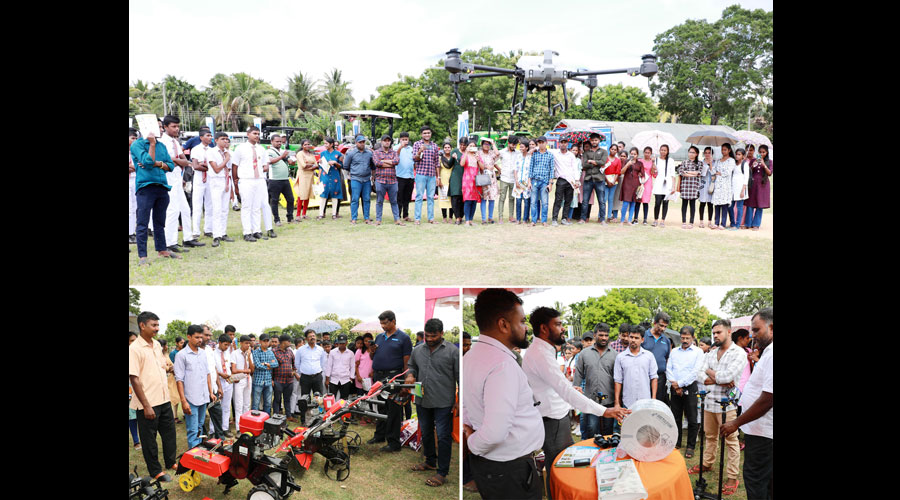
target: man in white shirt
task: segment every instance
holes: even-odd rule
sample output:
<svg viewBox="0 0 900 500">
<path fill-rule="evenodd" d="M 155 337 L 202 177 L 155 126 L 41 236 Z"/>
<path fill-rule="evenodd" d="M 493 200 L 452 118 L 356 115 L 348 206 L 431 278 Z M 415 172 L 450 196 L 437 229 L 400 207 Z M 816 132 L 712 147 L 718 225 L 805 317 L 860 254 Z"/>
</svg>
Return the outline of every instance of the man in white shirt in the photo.
<svg viewBox="0 0 900 500">
<path fill-rule="evenodd" d="M 300 375 L 300 390 L 301 396 L 311 392 L 325 393 L 325 388 L 323 384 L 323 373 L 325 369 L 327 361 L 327 355 L 321 346 L 316 345 L 316 332 L 312 330 L 307 330 L 306 334 L 307 344 L 295 350 L 295 366 L 296 370 Z"/>
<path fill-rule="evenodd" d="M 574 191 L 581 188 L 580 180 L 581 176 L 581 161 L 572 153 L 568 150 L 568 140 L 562 137 L 558 142 L 559 150 L 552 150 L 556 170 L 558 179 L 556 187 L 551 226 L 559 226 L 558 217 L 560 207 L 562 207 L 562 225 L 570 225 L 569 213 L 572 202 Z"/>
<path fill-rule="evenodd" d="M 755 498 L 771 500 L 773 496 L 773 465 L 774 448 L 773 429 L 774 425 L 773 414 L 773 308 L 765 308 L 751 318 L 752 335 L 757 344 L 757 348 L 762 354 L 745 386 L 740 403 L 743 410 L 738 418 L 721 426 L 720 433 L 724 435 L 733 435 L 739 426 L 745 434 L 745 443 L 743 473 L 747 498 Z"/>
<path fill-rule="evenodd" d="M 509 222 L 514 222 L 514 201 L 513 190 L 515 186 L 515 168 L 518 162 L 521 161 L 522 155 L 518 150 L 518 137 L 514 136 L 510 136 L 508 140 L 507 148 L 500 152 L 501 164 L 500 163 L 501 173 L 498 181 L 499 187 L 499 214 L 498 221 L 502 223 L 503 219 L 504 202 L 507 198 L 508 193 Z"/>
<path fill-rule="evenodd" d="M 265 149 L 259 142 L 260 133 L 259 128 L 252 126 L 247 131 L 248 142 L 238 145 L 232 157 L 232 174 L 235 181 L 236 193 L 240 194 L 242 202 L 241 218 L 244 240 L 250 242 L 254 242 L 261 238 L 267 239 L 274 234 L 271 217 L 264 217 L 268 236 L 264 236 L 260 229 L 260 219 L 263 214 L 263 206 L 268 204 L 268 194 L 266 182 L 266 173 L 269 167 L 269 156 Z"/>
<path fill-rule="evenodd" d="M 207 359 L 208 368 L 210 373 L 210 380 L 216 380 L 214 385 L 216 400 L 206 407 L 210 417 L 209 426 L 209 435 L 216 438 L 224 438 L 224 432 L 221 426 L 222 418 L 221 400 L 224 392 L 222 381 L 219 376 L 218 370 L 221 369 L 221 364 L 217 364 L 216 349 L 216 345 L 212 340 L 211 328 L 207 325 L 203 323 L 202 328 L 203 342 L 202 346 Z M 202 419 L 199 426 L 202 433 Z"/>
<path fill-rule="evenodd" d="M 253 370 L 253 363 L 250 348 L 251 338 L 243 334 L 240 338 L 240 348 L 232 352 L 231 365 L 231 370 L 234 377 L 240 379 L 235 382 L 233 390 L 234 397 L 235 419 L 236 428 L 240 433 L 240 416 L 250 410 L 252 389 L 251 380 L 251 374 Z M 239 376 L 244 374 L 244 378 Z"/>
<path fill-rule="evenodd" d="M 469 459 L 471 470 L 479 492 L 484 499 L 500 498 L 541 499 L 543 488 L 533 458 L 533 452 L 542 446 L 544 439 L 544 426 L 534 396 L 524 371 L 518 366 L 512 348 L 527 348 L 525 315 L 520 297 L 505 289 L 489 288 L 479 293 L 474 305 L 476 322 L 480 330 L 479 341 L 468 351 L 463 368 L 467 389 L 463 392 L 463 454 L 471 452 Z"/>
<path fill-rule="evenodd" d="M 201 217 L 205 212 L 204 233 L 208 236 L 212 236 L 212 217 L 213 211 L 208 168 L 207 154 L 212 148 L 212 133 L 207 129 L 201 129 L 199 133 L 201 143 L 190 150 L 191 165 L 194 170 L 194 175 L 192 181 L 192 209 L 193 213 L 192 224 L 194 240 L 200 238 Z"/>
<path fill-rule="evenodd" d="M 221 425 L 224 430 L 224 436 L 228 438 L 235 437 L 229 430 L 230 423 L 231 407 L 234 387 L 231 381 L 231 355 L 233 354 L 231 344 L 231 339 L 228 335 L 223 333 L 218 340 L 218 345 L 214 352 L 217 376 L 222 389 L 221 407 L 222 411 Z"/>
<path fill-rule="evenodd" d="M 678 436 L 676 442 L 676 448 L 680 448 L 682 441 L 682 414 L 686 415 L 688 424 L 687 442 L 685 452 L 685 458 L 693 458 L 699 427 L 699 423 L 697 411 L 697 397 L 698 389 L 697 374 L 703 361 L 704 353 L 700 348 L 693 344 L 694 338 L 694 327 L 686 325 L 680 330 L 681 346 L 671 351 L 666 368 L 666 379 L 670 386 L 671 393 L 670 398 L 671 407 L 678 431 Z"/>
<path fill-rule="evenodd" d="M 329 388 L 329 392 L 335 395 L 337 399 L 349 399 L 350 395 L 356 391 L 353 382 L 355 371 L 355 358 L 354 353 L 347 348 L 347 336 L 344 334 L 338 334 L 336 341 L 337 349 L 332 349 L 328 356 L 323 373 L 325 377 L 325 384 Z"/>
<path fill-rule="evenodd" d="M 186 252 L 178 242 L 178 216 L 181 215 L 183 247 L 196 247 L 205 246 L 205 243 L 198 242 L 192 239 L 191 225 L 192 221 L 191 210 L 186 198 L 183 187 L 183 168 L 189 166 L 189 162 L 185 157 L 183 149 L 178 140 L 180 133 L 180 120 L 174 116 L 168 115 L 162 120 L 164 131 L 159 140 L 165 145 L 171 158 L 176 166 L 173 171 L 166 173 L 167 182 L 171 187 L 169 194 L 170 200 L 166 213 L 165 233 L 166 237 L 166 244 L 169 251 L 178 252 Z"/>
<path fill-rule="evenodd" d="M 231 180 L 232 161 L 229 146 L 230 140 L 227 134 L 219 131 L 215 136 L 215 147 L 207 152 L 207 162 L 209 166 L 207 173 L 212 211 L 212 230 L 213 238 L 212 247 L 217 247 L 222 242 L 233 242 L 234 240 L 226 235 L 229 202 L 233 187 Z"/>
<path fill-rule="evenodd" d="M 538 307 L 529 315 L 534 334 L 532 347 L 528 348 L 523 358 L 522 368 L 534 393 L 543 422 L 544 432 L 544 440 L 542 448 L 545 454 L 544 468 L 547 479 L 557 455 L 573 443 L 568 413 L 571 406 L 585 413 L 615 418 L 619 420 L 632 411 L 621 408 L 606 408 L 586 397 L 571 384 L 560 371 L 555 359 L 556 345 L 564 345 L 563 329 L 559 311 L 546 307 Z M 553 500 L 549 479 L 547 485 L 547 498 Z"/>
</svg>

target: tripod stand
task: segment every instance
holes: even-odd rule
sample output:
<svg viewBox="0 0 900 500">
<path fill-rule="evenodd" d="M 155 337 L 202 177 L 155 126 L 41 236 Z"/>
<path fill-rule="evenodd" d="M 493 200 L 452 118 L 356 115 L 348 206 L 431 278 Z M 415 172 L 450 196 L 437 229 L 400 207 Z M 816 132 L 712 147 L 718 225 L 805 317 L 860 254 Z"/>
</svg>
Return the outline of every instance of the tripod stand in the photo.
<svg viewBox="0 0 900 500">
<path fill-rule="evenodd" d="M 707 499 L 708 500 L 721 500 L 722 496 L 725 444 L 725 436 L 721 434 L 719 444 L 720 452 L 719 463 L 718 490 L 718 494 L 706 493 L 707 483 L 703 477 L 703 461 L 705 437 L 705 415 L 704 401 L 707 391 L 701 390 L 697 394 L 701 399 L 701 406 L 704 410 L 701 414 L 701 439 L 699 471 L 699 477 L 695 484 L 694 493 L 695 500 Z M 724 425 L 726 421 L 726 407 L 734 401 L 731 397 L 722 398 L 718 403 L 722 410 L 722 424 Z"/>
</svg>

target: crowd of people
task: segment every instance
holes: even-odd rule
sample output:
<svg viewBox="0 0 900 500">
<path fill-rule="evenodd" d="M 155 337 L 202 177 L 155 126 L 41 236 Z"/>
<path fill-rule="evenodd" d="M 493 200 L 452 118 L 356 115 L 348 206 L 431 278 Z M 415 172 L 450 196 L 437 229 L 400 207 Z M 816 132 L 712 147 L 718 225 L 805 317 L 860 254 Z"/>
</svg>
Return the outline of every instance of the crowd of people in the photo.
<svg viewBox="0 0 900 500">
<path fill-rule="evenodd" d="M 649 325 L 619 324 L 617 339 L 609 341 L 611 326 L 601 322 L 580 341 L 567 342 L 559 311 L 545 307 L 536 308 L 529 316 L 534 337 L 530 344 L 526 338 L 526 321 L 521 298 L 506 289 L 485 289 L 475 300 L 475 318 L 481 334 L 476 344 L 464 350 L 464 376 L 466 383 L 463 405 L 464 489 L 480 492 L 483 498 L 529 498 L 541 498 L 543 489 L 532 458 L 537 449 L 543 450 L 547 498 L 554 498 L 548 477 L 556 455 L 572 444 L 574 410 L 581 411 L 579 436 L 584 439 L 615 434 L 636 400 L 655 398 L 671 408 L 678 430 L 676 448 L 684 448 L 685 458 L 693 458 L 699 426 L 698 394 L 703 393 L 704 451 L 701 463 L 688 470 L 688 474 L 710 471 L 718 452 L 719 435 L 724 435 L 727 454 L 723 495 L 734 494 L 739 485 L 740 452 L 744 451 L 743 479 L 748 498 L 772 498 L 773 416 L 772 383 L 773 327 L 772 308 L 764 309 L 752 316 L 751 329 L 732 329 L 729 319 L 716 320 L 706 350 L 696 346 L 693 326 L 681 327 L 679 347 L 665 333 L 671 318 L 661 311 Z M 682 418 L 687 417 L 686 443 L 682 436 Z M 738 428 L 744 433 L 746 446 L 739 443 Z M 718 404 L 723 398 L 730 402 L 725 406 Z"/>
<path fill-rule="evenodd" d="M 395 314 L 389 310 L 378 316 L 384 331 L 376 336 L 369 333 L 358 336 L 349 344 L 347 334 L 337 334 L 332 343 L 330 333 L 307 330 L 304 337 L 273 333 L 237 335 L 234 325 L 226 325 L 222 334 L 215 340 L 208 325 L 189 325 L 184 337 L 178 336 L 171 348 L 165 339 L 156 339 L 159 329 L 159 317 L 148 310 L 137 315 L 139 333 L 129 332 L 129 417 L 129 421 L 134 447 L 141 450 L 151 477 L 171 482 L 168 472 L 176 470 L 176 425 L 184 423 L 189 448 L 200 444 L 205 424 L 210 438 L 231 439 L 236 437 L 242 415 L 251 410 L 285 415 L 288 421 L 304 425 L 303 415 L 296 414 L 298 397 L 332 394 L 339 400 L 367 394 L 373 382 L 390 378 L 408 370 L 404 383 L 422 383 L 424 397 L 416 400 L 418 423 L 422 433 L 424 461 L 412 470 L 435 472 L 425 481 L 430 487 L 445 484 L 449 469 L 452 440 L 452 415 L 456 408 L 456 392 L 459 379 L 458 347 L 443 339 L 443 323 L 437 318 L 429 319 L 418 336 L 421 340 L 414 347 L 408 335 L 397 327 Z M 386 405 L 386 418 L 376 419 L 374 435 L 366 444 L 386 443 L 381 452 L 399 452 L 402 420 L 411 418 L 412 411 L 408 388 L 390 397 Z M 161 436 L 165 468 L 159 464 L 156 434 Z M 185 420 L 177 418 L 179 405 Z M 372 422 L 365 418 L 358 423 L 367 424 Z"/>
<path fill-rule="evenodd" d="M 318 162 L 311 140 L 301 140 L 302 150 L 291 156 L 281 135 L 275 134 L 268 149 L 261 145 L 259 128 L 249 127 L 246 141 L 231 150 L 229 135 L 201 127 L 198 136 L 181 145 L 179 118 L 169 115 L 160 120 L 160 135 L 140 138 L 137 129 L 129 129 L 130 216 L 128 241 L 137 245 L 140 265 L 147 265 L 147 239 L 152 233 L 158 256 L 177 259 L 191 247 L 205 246 L 202 236 L 212 238 L 211 247 L 235 240 L 226 234 L 228 210 L 240 201 L 242 236 L 247 243 L 277 237 L 273 226 L 281 226 L 279 199 L 285 198 L 287 223 L 306 220 L 310 198 L 320 197 L 319 221 L 325 218 L 329 199 L 332 219 L 339 219 L 340 202 L 350 198 L 350 224 L 357 224 L 361 205 L 364 224 L 381 225 L 385 198 L 389 201 L 394 224 L 422 223 L 424 202 L 426 222 L 435 223 L 435 205 L 442 210 L 443 222 L 471 226 L 478 206 L 482 223 L 548 224 L 548 212 L 553 226 L 589 222 L 593 205 L 597 205 L 597 223 L 638 225 L 643 207 L 643 225 L 648 225 L 649 203 L 654 200 L 652 227 L 665 227 L 669 201 L 677 192 L 682 201 L 682 229 L 693 229 L 698 207 L 700 228 L 759 230 L 763 209 L 769 208 L 773 165 L 767 146 L 734 149 L 730 143 L 722 145 L 717 159 L 712 147 L 689 147 L 688 159 L 676 165 L 669 157 L 669 146 L 627 149 L 621 141 L 605 149 L 599 145 L 604 138 L 596 132 L 579 145 L 559 138 L 556 149 L 548 149 L 547 138 L 508 137 L 507 146 L 499 151 L 491 138 L 462 137 L 455 146 L 447 140 L 440 144 L 432 140 L 432 130 L 426 125 L 420 129 L 421 139 L 410 145 L 409 132 L 400 133 L 397 147 L 391 135 L 384 135 L 374 149 L 365 135 L 358 135 L 346 154 L 339 153 L 337 140 L 327 137 Z M 375 218 L 371 219 L 371 193 L 375 193 Z M 413 220 L 408 213 L 415 188 Z M 551 212 L 549 196 L 555 185 L 555 197 Z M 184 170 L 190 168 L 191 178 L 185 182 Z M 297 169 L 296 178 L 289 175 L 293 164 Z M 297 192 L 296 213 L 292 184 Z M 183 243 L 177 242 L 180 227 Z"/>
</svg>

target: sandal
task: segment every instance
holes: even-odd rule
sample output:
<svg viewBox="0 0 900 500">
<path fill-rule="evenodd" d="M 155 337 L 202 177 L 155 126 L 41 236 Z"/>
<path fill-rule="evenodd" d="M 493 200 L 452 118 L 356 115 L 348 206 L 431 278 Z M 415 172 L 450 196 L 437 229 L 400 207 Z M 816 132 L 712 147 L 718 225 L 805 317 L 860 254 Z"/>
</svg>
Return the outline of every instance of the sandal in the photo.
<svg viewBox="0 0 900 500">
<path fill-rule="evenodd" d="M 475 484 L 474 480 L 469 483 L 466 483 L 463 487 L 464 490 L 474 493 L 478 492 L 477 484 Z"/>
<path fill-rule="evenodd" d="M 705 228 L 705 226 L 703 222 L 701 221 L 699 225 L 699 228 Z"/>
<path fill-rule="evenodd" d="M 725 484 L 722 488 L 722 496 L 726 496 L 735 494 L 737 490 L 740 483 L 739 480 L 736 480 L 735 484 L 731 485 Z"/>
<path fill-rule="evenodd" d="M 419 471 L 432 470 L 436 470 L 436 466 L 432 466 L 426 463 L 419 463 L 417 464 L 411 468 L 411 471 Z"/>
<path fill-rule="evenodd" d="M 681 229 L 686 229 L 688 228 L 686 223 L 683 223 L 681 227 L 683 228 Z"/>
<path fill-rule="evenodd" d="M 688 474 L 699 474 L 700 470 L 701 464 L 698 464 L 688 469 Z M 708 467 L 703 469 L 704 472 L 708 472 L 712 471 L 712 467 Z"/>
<path fill-rule="evenodd" d="M 426 485 L 434 487 L 441 486 L 446 482 L 446 478 L 440 474 L 436 474 L 425 481 Z"/>
</svg>

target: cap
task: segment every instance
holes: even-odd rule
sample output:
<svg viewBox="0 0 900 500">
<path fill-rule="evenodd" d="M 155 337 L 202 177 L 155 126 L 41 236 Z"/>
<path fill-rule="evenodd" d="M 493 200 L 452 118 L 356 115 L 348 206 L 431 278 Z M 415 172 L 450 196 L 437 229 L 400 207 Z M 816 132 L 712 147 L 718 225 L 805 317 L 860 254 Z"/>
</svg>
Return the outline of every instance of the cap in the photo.
<svg viewBox="0 0 900 500">
<path fill-rule="evenodd" d="M 570 140 L 566 137 L 561 137 L 556 141 L 559 142 L 564 142 L 568 143 L 569 141 Z"/>
<path fill-rule="evenodd" d="M 393 138 L 390 135 L 386 134 L 381 137 L 381 141 L 387 140 L 391 140 L 391 142 L 393 142 Z"/>
<path fill-rule="evenodd" d="M 547 142 L 547 138 L 545 136 L 541 136 L 537 138 L 536 142 Z"/>
<path fill-rule="evenodd" d="M 355 142 L 365 141 L 366 140 L 366 136 L 362 134 L 358 135 L 357 135 L 355 139 Z"/>
<path fill-rule="evenodd" d="M 347 335 L 345 334 L 339 334 L 336 339 L 335 342 L 336 343 L 347 343 Z"/>
</svg>

